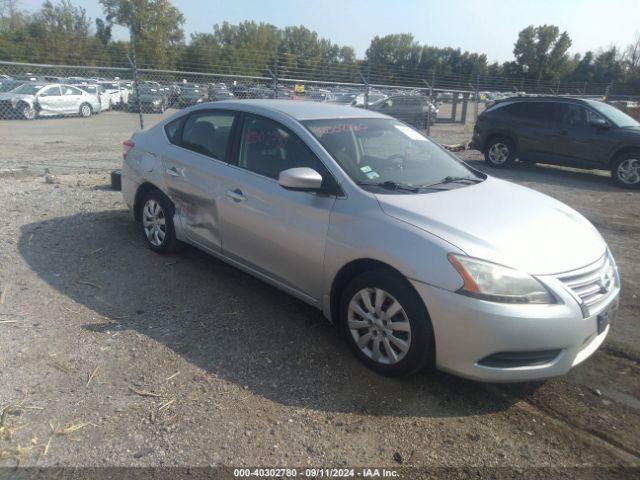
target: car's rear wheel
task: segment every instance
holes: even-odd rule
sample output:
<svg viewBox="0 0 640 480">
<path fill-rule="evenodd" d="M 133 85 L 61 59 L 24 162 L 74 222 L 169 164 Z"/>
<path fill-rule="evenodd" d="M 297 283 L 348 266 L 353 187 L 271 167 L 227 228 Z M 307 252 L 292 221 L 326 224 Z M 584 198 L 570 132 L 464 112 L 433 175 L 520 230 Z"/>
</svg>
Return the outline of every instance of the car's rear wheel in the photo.
<svg viewBox="0 0 640 480">
<path fill-rule="evenodd" d="M 640 150 L 620 155 L 613 163 L 611 167 L 612 177 L 615 183 L 623 187 L 636 189 L 640 188 Z"/>
<path fill-rule="evenodd" d="M 91 106 L 87 103 L 83 103 L 80 107 L 79 112 L 81 116 L 86 118 L 91 116 L 92 112 L 92 110 Z"/>
<path fill-rule="evenodd" d="M 174 252 L 181 249 L 183 245 L 176 237 L 173 221 L 174 207 L 170 200 L 158 190 L 153 190 L 145 194 L 140 207 L 140 217 L 142 225 L 142 231 L 146 242 L 149 248 L 154 251 L 161 254 Z"/>
<path fill-rule="evenodd" d="M 485 160 L 487 164 L 495 168 L 505 168 L 513 164 L 516 157 L 516 147 L 512 140 L 504 137 L 496 138 L 490 141 L 485 150 Z"/>
<path fill-rule="evenodd" d="M 432 363 L 435 357 L 435 351 L 432 327 L 428 313 L 421 299 L 407 280 L 393 271 L 381 269 L 363 273 L 352 280 L 344 290 L 340 306 L 340 320 L 343 333 L 358 358 L 368 367 L 381 374 L 392 376 L 406 375 L 417 371 Z"/>
</svg>

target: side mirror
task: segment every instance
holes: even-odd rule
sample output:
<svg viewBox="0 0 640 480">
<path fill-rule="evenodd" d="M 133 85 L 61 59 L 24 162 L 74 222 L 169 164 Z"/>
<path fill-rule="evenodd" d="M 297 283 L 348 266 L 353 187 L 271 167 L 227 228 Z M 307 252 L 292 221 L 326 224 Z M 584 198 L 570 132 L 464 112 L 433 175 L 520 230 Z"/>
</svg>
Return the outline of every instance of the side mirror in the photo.
<svg viewBox="0 0 640 480">
<path fill-rule="evenodd" d="M 599 130 L 605 130 L 607 129 L 611 126 L 608 122 L 601 118 L 594 118 L 589 122 L 590 126 L 591 126 Z"/>
<path fill-rule="evenodd" d="M 316 170 L 306 167 L 298 167 L 282 171 L 279 175 L 279 184 L 284 188 L 299 191 L 316 191 L 321 189 L 323 180 L 322 176 Z"/>
</svg>

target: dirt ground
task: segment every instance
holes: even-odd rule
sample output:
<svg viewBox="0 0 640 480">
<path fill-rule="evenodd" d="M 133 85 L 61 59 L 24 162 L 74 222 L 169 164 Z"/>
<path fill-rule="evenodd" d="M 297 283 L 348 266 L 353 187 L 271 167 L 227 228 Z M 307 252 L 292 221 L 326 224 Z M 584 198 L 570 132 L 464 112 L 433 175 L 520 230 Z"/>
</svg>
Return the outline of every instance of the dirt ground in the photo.
<svg viewBox="0 0 640 480">
<path fill-rule="evenodd" d="M 0 466 L 121 466 L 256 466 L 523 467 L 575 467 L 598 478 L 596 467 L 640 465 L 640 302 L 638 298 L 640 278 L 640 193 L 614 188 L 606 174 L 539 166 L 521 166 L 492 174 L 549 194 L 579 210 L 602 232 L 617 259 L 623 282 L 620 316 L 602 350 L 564 377 L 545 382 L 514 385 L 483 385 L 435 372 L 402 379 L 383 378 L 360 366 L 334 328 L 314 309 L 235 269 L 193 249 L 163 258 L 146 249 L 137 225 L 131 221 L 120 194 L 109 189 L 108 171 L 118 167 L 122 143 L 137 126 L 137 115 L 111 111 L 86 120 L 79 118 L 0 122 L 0 200 L 2 204 L 0 250 Z M 469 139 L 470 127 L 437 125 L 432 133 L 441 143 L 459 143 Z M 477 168 L 486 169 L 477 152 L 458 154 Z M 534 477 L 549 477 L 548 470 L 533 470 Z M 160 116 L 144 115 L 149 125 Z"/>
</svg>

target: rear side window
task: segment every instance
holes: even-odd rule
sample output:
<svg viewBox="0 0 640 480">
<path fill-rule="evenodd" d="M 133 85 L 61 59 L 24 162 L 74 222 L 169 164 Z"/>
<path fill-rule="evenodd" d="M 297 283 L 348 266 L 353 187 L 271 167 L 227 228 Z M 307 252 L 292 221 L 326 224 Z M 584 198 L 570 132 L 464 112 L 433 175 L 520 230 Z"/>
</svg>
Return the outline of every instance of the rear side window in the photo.
<svg viewBox="0 0 640 480">
<path fill-rule="evenodd" d="M 556 123 L 561 121 L 562 115 L 560 104 L 552 102 L 526 102 L 516 102 L 504 106 L 501 110 L 511 116 L 517 117 L 529 120 L 539 121 L 545 123 Z"/>
<path fill-rule="evenodd" d="M 180 130 L 186 118 L 187 117 L 183 116 L 165 125 L 164 129 L 168 139 L 172 144 L 178 144 L 179 140 L 179 136 Z"/>
<path fill-rule="evenodd" d="M 213 158 L 219 160 L 224 161 L 232 127 L 235 116 L 232 112 L 212 111 L 192 113 L 187 119 L 183 128 L 180 144 L 183 147 L 193 151 Z"/>
</svg>

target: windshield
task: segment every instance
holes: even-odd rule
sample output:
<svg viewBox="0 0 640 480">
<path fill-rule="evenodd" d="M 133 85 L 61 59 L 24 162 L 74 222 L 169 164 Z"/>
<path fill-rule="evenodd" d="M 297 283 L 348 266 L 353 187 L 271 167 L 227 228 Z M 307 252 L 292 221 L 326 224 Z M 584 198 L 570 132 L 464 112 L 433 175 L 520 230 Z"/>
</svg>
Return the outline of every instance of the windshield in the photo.
<svg viewBox="0 0 640 480">
<path fill-rule="evenodd" d="M 313 120 L 302 122 L 319 141 L 348 175 L 357 183 L 365 187 L 376 187 L 393 185 L 420 188 L 439 183 L 448 178 L 455 179 L 460 177 L 481 180 L 471 170 L 418 131 L 396 120 L 381 118 L 368 118 L 364 119 L 343 119 Z"/>
<path fill-rule="evenodd" d="M 607 117 L 610 120 L 619 127 L 633 127 L 640 126 L 640 123 L 622 111 L 606 103 L 597 101 L 590 101 L 589 104 L 600 113 Z"/>
<path fill-rule="evenodd" d="M 12 90 L 12 93 L 22 94 L 35 95 L 43 86 L 44 85 L 24 84 Z"/>
<path fill-rule="evenodd" d="M 100 85 L 104 87 L 106 89 L 114 90 L 118 90 L 119 89 L 119 85 L 117 83 L 101 82 Z"/>
</svg>

